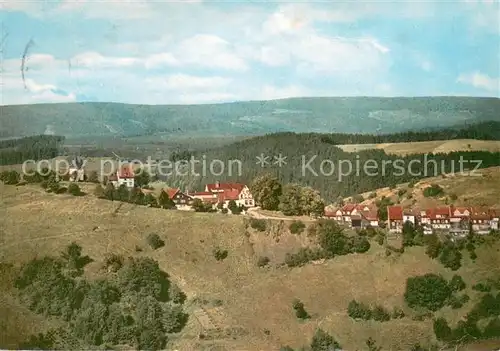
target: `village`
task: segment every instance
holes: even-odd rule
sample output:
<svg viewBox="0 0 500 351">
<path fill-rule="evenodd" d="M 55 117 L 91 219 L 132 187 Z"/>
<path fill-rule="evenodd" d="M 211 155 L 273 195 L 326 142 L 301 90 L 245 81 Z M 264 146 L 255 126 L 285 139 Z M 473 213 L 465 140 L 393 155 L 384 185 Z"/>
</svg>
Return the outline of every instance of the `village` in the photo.
<svg viewBox="0 0 500 351">
<path fill-rule="evenodd" d="M 386 206 L 387 220 L 381 218 L 379 208 L 374 205 L 368 205 L 360 203 L 348 203 L 337 208 L 330 206 L 325 206 L 324 213 L 321 218 L 334 220 L 345 227 L 355 229 L 378 228 L 387 229 L 388 233 L 398 234 L 402 233 L 405 222 L 409 222 L 414 226 L 420 226 L 424 234 L 446 234 L 456 238 L 465 237 L 471 232 L 482 235 L 499 230 L 499 222 L 500 212 L 493 209 L 482 207 L 460 207 L 451 205 L 429 208 L 405 208 L 399 205 Z M 243 209 L 243 214 L 252 215 L 251 209 L 258 209 L 258 203 L 256 203 L 248 185 L 239 183 L 217 183 L 206 184 L 204 190 L 196 192 L 184 191 L 178 188 L 165 188 L 160 191 L 165 192 L 179 210 L 194 211 L 193 203 L 198 200 L 215 211 L 223 211 L 231 213 L 231 201 L 239 208 Z M 135 187 L 135 176 L 131 167 L 123 167 L 108 178 L 115 188 L 124 186 L 130 189 Z M 72 168 L 69 172 L 71 181 L 83 181 L 84 174 L 82 169 Z M 141 189 L 146 193 L 151 193 L 149 189 Z"/>
</svg>

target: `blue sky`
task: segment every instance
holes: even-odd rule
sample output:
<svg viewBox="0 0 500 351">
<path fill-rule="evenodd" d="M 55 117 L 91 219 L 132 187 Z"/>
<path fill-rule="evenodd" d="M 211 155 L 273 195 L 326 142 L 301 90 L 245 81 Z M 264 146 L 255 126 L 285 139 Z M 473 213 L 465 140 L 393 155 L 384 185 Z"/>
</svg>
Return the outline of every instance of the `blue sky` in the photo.
<svg viewBox="0 0 500 351">
<path fill-rule="evenodd" d="M 423 96 L 441 95 L 499 96 L 500 16 L 500 1 L 472 0 L 466 2 L 424 1 L 277 2 L 209 1 L 116 1 L 76 0 L 38 1 L 4 0 L 1 8 L 2 36 L 2 105 L 84 101 L 103 101 L 146 104 L 183 104 L 268 99 L 302 96 Z M 30 39 L 34 43 L 28 47 L 23 81 L 21 73 L 21 59 Z"/>
</svg>

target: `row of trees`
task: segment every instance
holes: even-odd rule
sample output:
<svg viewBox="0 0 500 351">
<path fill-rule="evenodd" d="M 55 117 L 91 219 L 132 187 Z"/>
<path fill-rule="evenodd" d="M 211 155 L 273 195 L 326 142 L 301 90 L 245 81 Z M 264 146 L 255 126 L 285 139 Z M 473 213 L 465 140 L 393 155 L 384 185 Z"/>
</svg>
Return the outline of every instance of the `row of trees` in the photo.
<svg viewBox="0 0 500 351">
<path fill-rule="evenodd" d="M 318 191 L 308 186 L 304 187 L 296 183 L 287 184 L 283 186 L 278 179 L 278 178 L 270 174 L 265 174 L 255 178 L 250 185 L 250 189 L 255 200 L 264 210 L 278 210 L 282 211 L 284 215 L 310 215 L 319 216 L 323 215 L 325 204 Z"/>
<path fill-rule="evenodd" d="M 115 188 L 111 182 L 108 182 L 104 189 L 100 184 L 96 185 L 94 192 L 95 196 L 99 198 L 114 201 L 126 202 L 151 207 L 167 209 L 175 209 L 176 207 L 174 202 L 170 198 L 164 190 L 157 198 L 151 193 L 144 194 L 141 188 L 137 187 L 129 189 L 123 184 L 116 188 Z"/>
<path fill-rule="evenodd" d="M 37 313 L 57 317 L 67 323 L 64 328 L 33 336 L 19 347 L 23 349 L 85 349 L 105 346 L 109 348 L 115 345 L 126 345 L 139 349 L 157 350 L 165 348 L 169 334 L 179 332 L 185 325 L 188 317 L 182 307 L 185 296 L 169 279 L 168 275 L 160 269 L 157 262 L 149 258 L 125 259 L 117 255 L 105 261 L 103 267 L 111 262 L 114 266 L 113 273 L 94 281 L 88 281 L 82 277 L 83 267 L 91 258 L 82 255 L 82 248 L 73 242 L 59 257 L 46 257 L 34 259 L 23 266 L 15 282 L 15 286 L 21 293 L 22 301 L 32 310 Z"/>
</svg>

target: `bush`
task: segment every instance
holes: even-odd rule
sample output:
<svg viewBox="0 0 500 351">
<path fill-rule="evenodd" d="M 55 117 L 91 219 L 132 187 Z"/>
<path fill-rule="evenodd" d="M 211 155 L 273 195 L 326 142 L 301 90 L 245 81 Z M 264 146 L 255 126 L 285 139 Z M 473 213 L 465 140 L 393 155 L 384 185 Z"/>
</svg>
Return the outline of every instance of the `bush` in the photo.
<svg viewBox="0 0 500 351">
<path fill-rule="evenodd" d="M 436 184 L 434 184 L 429 187 L 425 188 L 423 192 L 424 197 L 436 197 L 444 195 L 444 191 L 443 188 Z"/>
<path fill-rule="evenodd" d="M 351 245 L 353 254 L 354 253 L 363 253 L 367 252 L 370 248 L 371 247 L 369 242 L 367 238 L 360 236 L 356 236 L 358 237 L 353 237 L 351 240 L 352 244 Z"/>
<path fill-rule="evenodd" d="M 82 193 L 80 187 L 75 183 L 70 183 L 67 189 L 67 192 L 74 196 L 78 196 L 82 195 Z"/>
<path fill-rule="evenodd" d="M 250 226 L 254 229 L 259 230 L 257 231 L 264 232 L 266 229 L 266 221 L 263 219 L 250 218 Z"/>
<path fill-rule="evenodd" d="M 226 250 L 222 250 L 222 249 L 217 247 L 213 250 L 213 254 L 216 260 L 219 261 L 224 260 L 228 255 L 228 251 Z"/>
<path fill-rule="evenodd" d="M 362 303 L 357 302 L 356 300 L 352 300 L 349 304 L 347 309 L 349 317 L 355 319 L 370 320 L 372 317 L 372 313 L 369 307 Z"/>
<path fill-rule="evenodd" d="M 227 208 L 223 208 L 222 210 L 221 208 L 221 213 L 223 214 L 227 214 L 228 213 L 228 209 Z"/>
<path fill-rule="evenodd" d="M 369 199 L 373 199 L 377 197 L 377 193 L 376 192 L 372 192 L 369 196 Z"/>
<path fill-rule="evenodd" d="M 0 180 L 5 183 L 3 184 L 10 185 L 14 185 L 20 182 L 21 178 L 20 174 L 16 171 L 15 170 L 11 170 L 9 171 L 4 171 L 0 173 Z"/>
<path fill-rule="evenodd" d="M 406 317 L 404 312 L 401 308 L 397 307 L 394 307 L 391 317 L 394 319 L 398 319 Z"/>
<path fill-rule="evenodd" d="M 435 320 L 433 324 L 433 329 L 437 339 L 441 341 L 446 341 L 450 339 L 452 335 L 452 331 L 448 324 L 448 323 L 445 318 L 440 317 Z"/>
<path fill-rule="evenodd" d="M 163 240 L 156 234 L 154 233 L 152 233 L 148 235 L 147 239 L 147 243 L 155 250 L 164 246 L 165 244 Z"/>
<path fill-rule="evenodd" d="M 292 306 L 295 311 L 296 317 L 303 320 L 305 319 L 309 319 L 310 317 L 306 310 L 305 311 L 304 305 L 300 300 L 296 299 L 293 302 Z"/>
<path fill-rule="evenodd" d="M 287 253 L 285 257 L 285 264 L 290 267 L 302 266 L 307 263 L 311 261 L 320 259 L 325 257 L 324 253 L 320 250 L 313 250 L 309 248 L 300 248 L 297 253 Z"/>
<path fill-rule="evenodd" d="M 299 234 L 303 232 L 305 228 L 305 225 L 302 221 L 298 220 L 294 220 L 289 226 L 290 232 L 293 234 Z"/>
<path fill-rule="evenodd" d="M 489 284 L 485 283 L 478 283 L 474 285 L 473 284 L 472 289 L 481 292 L 490 292 L 491 290 L 491 286 Z"/>
<path fill-rule="evenodd" d="M 112 254 L 106 254 L 104 258 L 104 260 L 103 267 L 109 271 L 109 270 L 115 272 L 122 268 L 123 264 L 124 264 L 124 260 L 123 256 L 122 256 L 110 253 Z"/>
<path fill-rule="evenodd" d="M 461 276 L 457 275 L 454 275 L 451 280 L 449 284 L 450 290 L 453 292 L 457 292 L 462 290 L 466 288 L 466 285 Z"/>
<path fill-rule="evenodd" d="M 259 267 L 263 267 L 267 265 L 270 261 L 270 259 L 266 256 L 260 256 L 257 262 L 257 264 Z"/>
<path fill-rule="evenodd" d="M 441 275 L 430 273 L 422 276 L 411 277 L 407 279 L 406 290 L 404 296 L 408 306 L 412 308 L 419 307 L 425 308 L 432 311 L 436 311 L 443 307 L 445 303 L 450 297 L 452 293 L 446 280 Z"/>
<path fill-rule="evenodd" d="M 451 243 L 447 243 L 441 251 L 439 256 L 439 260 L 445 267 L 449 268 L 454 271 L 458 270 L 461 266 L 461 261 L 462 255 L 459 249 L 455 245 Z"/>
<path fill-rule="evenodd" d="M 391 320 L 390 319 L 390 315 L 384 307 L 380 306 L 376 306 L 371 313 L 372 318 L 376 321 L 382 322 Z"/>
<path fill-rule="evenodd" d="M 335 340 L 335 338 L 323 330 L 321 329 L 317 329 L 314 334 L 311 342 L 310 347 L 311 351 L 320 351 L 339 350 L 343 347 Z"/>
</svg>

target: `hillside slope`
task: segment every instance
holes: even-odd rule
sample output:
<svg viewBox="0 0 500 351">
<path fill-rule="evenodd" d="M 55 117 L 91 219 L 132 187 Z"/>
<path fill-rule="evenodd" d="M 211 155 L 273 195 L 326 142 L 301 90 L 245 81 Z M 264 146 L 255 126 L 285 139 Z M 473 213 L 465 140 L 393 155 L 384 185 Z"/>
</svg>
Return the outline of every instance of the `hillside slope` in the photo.
<svg viewBox="0 0 500 351">
<path fill-rule="evenodd" d="M 399 185 L 393 189 L 387 188 L 382 188 L 361 194 L 366 199 L 363 203 L 372 204 L 383 196 L 392 198 L 394 202 L 398 202 L 405 207 L 410 208 L 429 208 L 447 204 L 458 206 L 482 206 L 500 209 L 500 202 L 499 198 L 500 190 L 500 167 L 491 167 L 476 171 L 472 174 L 449 174 L 445 176 L 425 178 L 416 183 L 413 188 L 409 188 L 407 183 Z M 444 195 L 437 198 L 428 198 L 423 196 L 423 189 L 435 183 L 444 189 Z M 371 193 L 377 193 L 377 198 L 369 199 Z M 399 190 L 407 190 L 403 195 L 398 196 Z M 410 193 L 412 198 L 407 198 Z M 456 195 L 456 199 L 452 200 Z"/>
<path fill-rule="evenodd" d="M 403 296 L 407 277 L 433 272 L 442 273 L 448 280 L 454 273 L 426 256 L 423 248 L 410 248 L 403 255 L 387 257 L 384 248 L 373 243 L 369 253 L 341 256 L 320 264 L 312 264 L 292 269 L 279 267 L 283 253 L 292 251 L 309 240 L 305 234 L 293 235 L 279 223 L 275 223 L 262 233 L 246 228 L 242 217 L 152 209 L 124 203 L 119 209 L 116 202 L 99 200 L 92 196 L 78 197 L 48 194 L 36 186 L 17 187 L 1 185 L 0 213 L 5 215 L 2 225 L 3 235 L 0 242 L 0 261 L 18 264 L 36 256 L 55 255 L 73 241 L 83 246 L 83 253 L 96 260 L 85 268 L 85 278 L 92 279 L 97 278 L 104 253 L 113 253 L 129 256 L 153 257 L 188 296 L 189 323 L 179 337 L 174 339 L 168 349 L 191 350 L 276 350 L 287 344 L 295 348 L 307 344 L 317 326 L 331 332 L 347 350 L 365 349 L 365 340 L 372 336 L 384 350 L 407 350 L 416 343 L 426 344 L 433 340 L 432 320 L 413 320 L 411 310 L 406 318 L 382 323 L 371 321 L 355 321 L 347 316 L 346 307 L 352 298 L 372 304 L 380 304 L 389 309 L 404 306 Z M 5 323 L 10 339 L 0 339 L 2 348 L 15 348 L 15 343 L 45 327 L 39 317 L 12 303 L 9 309 L 0 309 L 11 313 Z M 480 249 L 475 264 L 465 258 L 463 267 L 456 273 L 462 275 L 468 286 L 492 274 L 492 269 L 498 268 L 499 256 L 491 249 L 485 251 Z M 292 308 L 292 300 L 300 298 L 313 318 L 305 322 L 298 321 Z M 154 251 L 147 246 L 145 239 L 152 232 L 159 234 L 167 243 L 164 247 Z M 464 314 L 464 310 L 446 308 L 436 314 L 456 322 Z M 217 246 L 227 249 L 229 254 L 224 261 L 215 261 L 212 250 Z M 271 257 L 271 267 L 259 268 L 256 263 L 261 254 Z M 29 331 L 18 328 L 12 323 L 32 323 L 33 329 Z M 1 284 L 2 294 L 10 294 L 7 284 Z M 217 334 L 216 328 L 221 328 L 225 333 Z M 204 340 L 197 337 L 202 333 L 207 336 Z M 137 252 L 136 246 L 142 247 L 143 252 Z M 221 300 L 215 307 L 211 302 Z M 473 291 L 468 292 L 473 299 L 475 295 Z M 19 310 L 23 314 L 13 318 Z M 219 335 L 212 340 L 208 335 Z"/>
<path fill-rule="evenodd" d="M 207 135 L 254 135 L 282 131 L 306 132 L 389 133 L 412 129 L 437 128 L 499 119 L 498 110 L 500 110 L 500 98 L 452 97 L 384 98 L 372 97 L 319 97 L 317 98 L 296 98 L 277 100 L 240 102 L 220 104 L 194 105 L 132 105 L 116 103 L 78 103 L 0 106 L 0 137 L 22 136 L 46 133 L 52 133 L 69 137 L 99 136 L 174 135 L 203 136 Z"/>
</svg>

